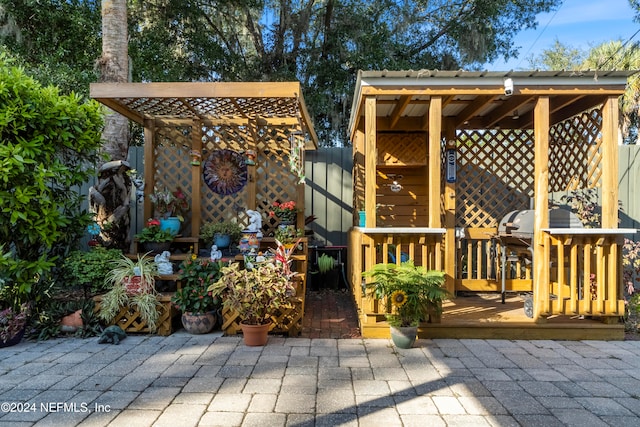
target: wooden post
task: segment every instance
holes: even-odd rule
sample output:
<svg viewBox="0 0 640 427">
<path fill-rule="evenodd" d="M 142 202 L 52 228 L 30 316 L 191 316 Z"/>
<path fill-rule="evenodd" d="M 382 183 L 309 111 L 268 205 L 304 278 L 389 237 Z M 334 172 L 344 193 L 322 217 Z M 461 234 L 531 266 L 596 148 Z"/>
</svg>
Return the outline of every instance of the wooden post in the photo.
<svg viewBox="0 0 640 427">
<path fill-rule="evenodd" d="M 429 177 L 428 194 L 429 203 L 428 222 L 428 226 L 432 228 L 439 228 L 441 224 L 440 204 L 441 198 L 441 151 L 442 109 L 442 99 L 439 95 L 431 98 L 429 109 L 429 135 L 428 158 L 428 173 Z"/>
<path fill-rule="evenodd" d="M 365 162 L 365 197 L 366 227 L 371 228 L 375 228 L 377 219 L 376 206 L 376 183 L 377 145 L 376 140 L 377 136 L 376 125 L 376 98 L 368 95 L 365 99 Z"/>
<path fill-rule="evenodd" d="M 618 228 L 618 142 L 618 97 L 608 97 L 604 103 L 602 109 L 602 214 L 602 228 Z"/>
<path fill-rule="evenodd" d="M 147 196 L 152 193 L 155 185 L 154 173 L 155 167 L 155 152 L 154 148 L 155 126 L 154 120 L 150 119 L 145 119 L 144 124 L 144 182 L 145 182 L 143 207 L 144 219 L 145 224 L 148 219 L 153 217 L 154 213 L 151 199 Z"/>
<path fill-rule="evenodd" d="M 445 273 L 445 284 L 448 291 L 453 295 L 455 291 L 456 267 L 456 239 L 455 235 L 456 217 L 456 183 L 451 183 L 445 180 L 444 198 L 445 220 L 444 227 L 446 228 L 445 241 L 444 269 Z M 448 126 L 444 128 L 445 137 L 447 142 L 447 149 L 456 149 L 456 142 L 455 127 Z"/>
<path fill-rule="evenodd" d="M 549 225 L 548 203 L 549 171 L 548 167 L 549 139 L 549 97 L 542 96 L 537 99 L 534 109 L 534 151 L 535 155 L 534 178 L 534 204 L 535 212 L 533 245 L 534 275 L 533 281 L 534 285 L 534 321 L 543 321 L 549 310 L 549 268 L 545 254 L 545 245 L 550 245 L 549 239 L 545 239 L 545 233 L 541 230 Z"/>
<path fill-rule="evenodd" d="M 202 205 L 201 200 L 202 196 L 201 185 L 201 177 L 202 166 L 201 165 L 192 165 L 191 169 L 192 175 L 192 193 L 191 210 L 192 214 L 191 225 L 191 236 L 195 237 L 199 236 L 202 216 L 201 207 Z M 191 149 L 197 151 L 202 154 L 202 122 L 199 120 L 194 120 L 192 124 L 192 132 Z M 205 160 L 201 157 L 201 163 Z"/>
</svg>

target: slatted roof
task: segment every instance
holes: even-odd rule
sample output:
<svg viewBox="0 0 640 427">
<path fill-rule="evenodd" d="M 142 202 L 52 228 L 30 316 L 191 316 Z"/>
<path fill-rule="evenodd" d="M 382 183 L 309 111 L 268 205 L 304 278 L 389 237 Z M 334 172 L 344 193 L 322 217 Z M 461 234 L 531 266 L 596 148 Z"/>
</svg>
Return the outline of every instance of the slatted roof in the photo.
<svg viewBox="0 0 640 427">
<path fill-rule="evenodd" d="M 255 121 L 260 125 L 285 126 L 298 126 L 307 136 L 307 149 L 317 148 L 317 137 L 303 97 L 300 84 L 295 82 L 182 82 L 175 83 L 159 82 L 155 83 L 94 83 L 90 85 L 90 96 L 133 121 L 142 125 L 147 120 L 153 120 L 157 127 L 191 122 L 198 119 L 206 124 L 242 126 L 248 124 L 250 120 Z"/>
<path fill-rule="evenodd" d="M 550 97 L 551 125 L 574 115 L 599 105 L 609 96 L 623 94 L 628 77 L 638 71 L 511 71 L 507 72 L 491 71 L 445 71 L 431 70 L 385 71 L 362 71 L 358 73 L 349 127 L 350 136 L 359 127 L 364 116 L 364 98 L 370 96 L 376 97 L 377 131 L 405 131 L 428 130 L 428 113 L 431 96 L 442 96 L 443 118 L 454 128 L 488 129 L 492 128 L 515 129 L 531 129 L 533 125 L 533 107 L 538 96 L 545 95 Z M 513 92 L 510 96 L 506 95 L 504 85 L 507 78 L 513 82 Z"/>
</svg>

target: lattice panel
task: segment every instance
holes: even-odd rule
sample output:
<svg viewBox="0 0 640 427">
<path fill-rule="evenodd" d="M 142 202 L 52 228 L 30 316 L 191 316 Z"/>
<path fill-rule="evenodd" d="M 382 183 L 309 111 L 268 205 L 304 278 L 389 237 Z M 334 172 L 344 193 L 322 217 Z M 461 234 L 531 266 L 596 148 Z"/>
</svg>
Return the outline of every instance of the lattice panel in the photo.
<svg viewBox="0 0 640 427">
<path fill-rule="evenodd" d="M 206 160 L 213 150 L 228 149 L 243 153 L 250 148 L 257 152 L 257 166 L 255 166 L 255 182 L 248 182 L 239 192 L 229 195 L 219 195 L 210 190 L 204 182 L 200 171 L 199 178 L 201 182 L 201 222 L 228 220 L 237 220 L 243 227 L 249 224 L 244 212 L 250 204 L 248 199 L 255 190 L 256 209 L 263 213 L 264 231 L 266 236 L 271 235 L 279 223 L 275 220 L 269 220 L 268 214 L 274 201 L 297 200 L 297 178 L 289 168 L 290 134 L 297 129 L 291 127 L 257 126 L 253 122 L 245 126 L 202 126 L 202 163 Z M 156 187 L 172 190 L 180 186 L 187 196 L 188 200 L 193 201 L 192 168 L 190 154 L 192 139 L 191 127 L 156 127 L 154 146 L 155 161 L 153 166 Z M 183 232 L 190 229 L 191 212 L 190 211 L 182 228 Z M 275 104 L 278 108 L 291 108 L 289 101 Z M 146 195 L 154 189 L 146 188 Z M 242 108 L 251 108 L 244 104 Z"/>
<path fill-rule="evenodd" d="M 534 149 L 532 132 L 521 132 L 497 130 L 471 130 L 460 132 L 457 137 L 458 167 L 457 186 L 456 227 L 495 227 L 500 219 L 509 211 L 529 208 L 529 199 L 533 196 L 534 174 Z"/>
<path fill-rule="evenodd" d="M 426 148 L 427 146 L 426 133 L 396 133 L 392 134 L 386 133 L 380 133 L 377 139 L 377 149 L 378 153 L 377 160 L 377 165 L 392 166 L 424 166 L 427 162 L 427 155 Z"/>
<path fill-rule="evenodd" d="M 568 191 L 585 188 L 593 188 L 598 186 L 602 174 L 601 165 L 601 132 L 602 118 L 601 111 L 596 109 L 571 118 L 559 123 L 551 128 L 550 133 L 549 185 L 551 192 Z"/>
</svg>

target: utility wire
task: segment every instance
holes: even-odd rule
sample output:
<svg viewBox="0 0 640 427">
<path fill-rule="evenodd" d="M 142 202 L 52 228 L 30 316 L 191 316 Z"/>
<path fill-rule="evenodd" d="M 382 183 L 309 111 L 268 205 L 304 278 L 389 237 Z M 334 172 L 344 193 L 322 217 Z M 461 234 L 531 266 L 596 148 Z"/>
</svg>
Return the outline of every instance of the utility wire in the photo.
<svg viewBox="0 0 640 427">
<path fill-rule="evenodd" d="M 640 33 L 640 29 L 639 29 L 623 44 L 613 53 L 602 63 L 597 65 L 596 69 L 600 70 L 601 69 L 619 53 L 636 35 Z M 620 61 L 619 59 L 618 64 Z"/>
<path fill-rule="evenodd" d="M 531 51 L 540 38 L 546 30 L 557 14 L 562 7 L 562 4 L 561 7 L 557 9 L 546 24 L 542 30 L 537 36 L 526 52 L 521 58 L 522 58 L 518 63 L 516 67 L 517 70 L 524 59 Z"/>
</svg>

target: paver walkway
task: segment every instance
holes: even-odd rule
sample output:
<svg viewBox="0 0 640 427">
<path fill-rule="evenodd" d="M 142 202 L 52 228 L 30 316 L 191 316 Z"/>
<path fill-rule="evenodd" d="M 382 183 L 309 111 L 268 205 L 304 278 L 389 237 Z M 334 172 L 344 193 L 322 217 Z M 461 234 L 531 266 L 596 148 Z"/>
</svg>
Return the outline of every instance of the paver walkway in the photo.
<svg viewBox="0 0 640 427">
<path fill-rule="evenodd" d="M 476 340 L 418 340 L 414 349 L 396 350 L 388 340 L 348 339 L 270 338 L 267 346 L 254 348 L 244 346 L 240 337 L 222 337 L 218 334 L 192 335 L 181 332 L 168 336 L 129 336 L 118 346 L 97 344 L 97 339 L 59 339 L 36 343 L 27 342 L 0 350 L 0 425 L 15 426 L 312 426 L 546 426 L 640 426 L 640 341 L 607 342 L 593 341 L 583 342 Z"/>
</svg>

